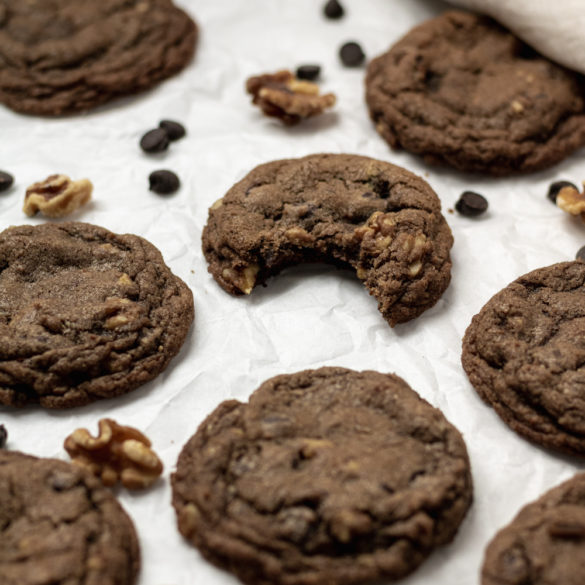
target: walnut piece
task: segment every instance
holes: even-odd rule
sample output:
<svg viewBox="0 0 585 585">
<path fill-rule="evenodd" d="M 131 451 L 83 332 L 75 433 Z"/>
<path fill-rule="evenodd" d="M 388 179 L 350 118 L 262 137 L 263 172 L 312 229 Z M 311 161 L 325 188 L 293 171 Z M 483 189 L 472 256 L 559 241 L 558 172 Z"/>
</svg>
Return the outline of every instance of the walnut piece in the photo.
<svg viewBox="0 0 585 585">
<path fill-rule="evenodd" d="M 139 431 L 131 427 L 121 426 L 113 420 L 108 418 L 99 420 L 99 435 L 93 438 L 85 428 L 77 429 L 65 439 L 64 448 L 71 457 L 73 463 L 87 469 L 94 475 L 100 478 L 104 485 L 111 486 L 120 481 L 125 488 L 132 489 L 142 489 L 150 486 L 162 474 L 163 464 L 151 448 L 151 441 Z"/>
<path fill-rule="evenodd" d="M 267 116 L 278 117 L 285 125 L 295 125 L 303 119 L 320 114 L 326 109 L 332 107 L 336 101 L 335 95 L 331 93 L 320 95 L 318 86 L 314 83 L 298 79 L 289 70 L 283 70 L 272 74 L 266 74 L 252 77 L 247 80 L 246 85 L 247 92 L 253 95 L 253 103 L 259 106 Z"/>
<path fill-rule="evenodd" d="M 92 183 L 86 179 L 74 181 L 64 174 L 55 174 L 48 177 L 44 181 L 35 183 L 26 190 L 23 210 L 28 216 L 32 216 L 39 212 L 48 217 L 62 217 L 69 214 L 90 200 L 93 188 Z"/>
<path fill-rule="evenodd" d="M 556 199 L 556 204 L 558 207 L 572 215 L 580 215 L 581 219 L 585 222 L 585 190 L 580 194 L 578 190 L 571 186 L 565 186 L 558 192 Z"/>
</svg>

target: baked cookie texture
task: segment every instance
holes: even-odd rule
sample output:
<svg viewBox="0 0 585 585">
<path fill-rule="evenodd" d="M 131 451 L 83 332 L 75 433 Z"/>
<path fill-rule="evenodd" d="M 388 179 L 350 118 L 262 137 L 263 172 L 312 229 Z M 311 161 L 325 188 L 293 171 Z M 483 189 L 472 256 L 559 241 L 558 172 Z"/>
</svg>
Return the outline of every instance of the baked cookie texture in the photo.
<svg viewBox="0 0 585 585">
<path fill-rule="evenodd" d="M 76 467 L 55 459 L 40 459 L 16 452 L 0 451 L 0 582 L 4 585 L 37 585 L 41 584 L 62 585 L 133 585 L 136 581 L 140 563 L 139 547 L 135 530 L 130 519 L 112 495 L 96 478 Z"/>
<path fill-rule="evenodd" d="M 473 319 L 465 334 L 463 342 L 462 363 L 471 383 L 485 402 L 492 406 L 505 423 L 522 436 L 545 447 L 581 456 L 585 455 L 585 341 L 585 263 L 578 261 L 560 263 L 533 271 L 519 278 L 494 296 Z"/>
<path fill-rule="evenodd" d="M 366 101 L 377 130 L 389 144 L 423 156 L 427 163 L 443 163 L 461 170 L 497 175 L 536 171 L 555 164 L 585 144 L 585 85 L 583 77 L 548 61 L 490 18 L 453 10 L 426 22 L 410 31 L 384 54 L 369 63 L 366 79 Z"/>
<path fill-rule="evenodd" d="M 192 19 L 168 0 L 0 0 L 0 102 L 16 111 L 29 114 L 52 116 L 88 110 L 118 97 L 143 91 L 183 69 L 192 59 L 199 31 Z"/>
<path fill-rule="evenodd" d="M 511 523 L 497 533 L 487 548 L 482 569 L 481 585 L 582 585 L 585 581 L 585 474 L 581 473 L 573 478 L 550 490 L 534 502 L 525 506 Z"/>
<path fill-rule="evenodd" d="M 361 156 L 344 154 L 316 154 L 297 159 L 280 160 L 257 166 L 211 207 L 207 224 L 203 231 L 203 248 L 209 271 L 224 290 L 233 295 L 249 294 L 253 288 L 288 266 L 304 262 L 326 262 L 356 270 L 357 275 L 377 301 L 382 315 L 392 325 L 410 320 L 435 304 L 449 284 L 451 264 L 449 252 L 453 242 L 451 231 L 441 213 L 439 199 L 427 183 L 410 172 L 389 163 Z"/>
<path fill-rule="evenodd" d="M 348 585 L 398 579 L 414 570 L 436 547 L 452 540 L 472 500 L 472 483 L 468 455 L 461 435 L 440 412 L 423 400 L 398 376 L 370 371 L 361 372 L 331 367 L 277 376 L 263 383 L 246 404 L 231 400 L 222 403 L 203 423 L 182 450 L 172 482 L 174 507 L 177 513 L 179 530 L 209 561 L 236 574 L 243 582 L 258 585 Z"/>
<path fill-rule="evenodd" d="M 118 235 L 95 225 L 71 222 L 67 223 L 12 227 L 0 233 L 0 404 L 18 406 L 36 402 L 47 408 L 71 407 L 129 392 L 159 374 L 179 351 L 193 320 L 194 313 L 192 293 L 185 283 L 173 274 L 165 264 L 159 251 L 147 241 L 135 235 Z"/>
</svg>

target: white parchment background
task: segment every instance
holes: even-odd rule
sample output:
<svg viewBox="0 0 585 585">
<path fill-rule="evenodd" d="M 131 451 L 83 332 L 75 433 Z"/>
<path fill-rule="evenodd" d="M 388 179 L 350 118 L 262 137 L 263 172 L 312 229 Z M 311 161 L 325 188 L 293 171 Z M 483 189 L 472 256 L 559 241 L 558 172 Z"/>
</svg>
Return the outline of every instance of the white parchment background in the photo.
<svg viewBox="0 0 585 585">
<path fill-rule="evenodd" d="M 548 184 L 557 179 L 584 180 L 583 150 L 553 169 L 529 176 L 494 180 L 425 166 L 414 155 L 392 152 L 372 128 L 363 99 L 364 69 L 351 70 L 341 67 L 336 52 L 343 41 L 358 40 L 370 58 L 382 52 L 414 25 L 444 10 L 447 5 L 437 0 L 343 0 L 348 13 L 342 21 L 328 21 L 321 15 L 321 2 L 314 0 L 186 0 L 177 2 L 193 15 L 202 31 L 195 61 L 181 74 L 140 97 L 123 100 L 86 115 L 57 119 L 43 119 L 18 115 L 0 106 L 0 168 L 16 175 L 15 186 L 0 197 L 0 226 L 48 221 L 41 218 L 27 219 L 21 210 L 26 186 L 59 171 L 76 178 L 88 177 L 94 184 L 94 202 L 71 219 L 99 224 L 113 231 L 138 233 L 159 247 L 171 268 L 190 285 L 195 297 L 196 321 L 183 350 L 163 375 L 127 396 L 64 412 L 0 409 L 0 421 L 9 429 L 9 447 L 38 455 L 68 459 L 61 442 L 74 428 L 85 426 L 95 433 L 98 419 L 107 416 L 145 431 L 165 463 L 164 479 L 142 495 L 120 492 L 121 500 L 137 525 L 144 559 L 139 585 L 235 585 L 237 579 L 209 565 L 177 533 L 168 479 L 181 448 L 205 416 L 227 397 L 245 400 L 262 381 L 275 374 L 328 365 L 396 372 L 461 430 L 468 445 L 475 483 L 475 501 L 454 543 L 436 552 L 405 584 L 469 585 L 477 582 L 484 547 L 496 530 L 511 519 L 522 505 L 579 470 L 581 462 L 547 453 L 516 436 L 475 394 L 460 366 L 460 341 L 471 318 L 494 293 L 526 271 L 571 258 L 585 241 L 585 227 L 562 213 L 545 198 Z M 376 303 L 351 273 L 320 265 L 290 269 L 247 298 L 231 298 L 208 275 L 199 242 L 209 206 L 255 165 L 279 158 L 300 156 L 318 152 L 360 153 L 396 163 L 424 176 L 438 193 L 454 236 L 452 284 L 437 305 L 412 322 L 391 329 L 378 313 Z M 334 113 L 289 129 L 265 117 L 251 105 L 243 89 L 246 77 L 309 62 L 323 65 L 321 89 L 338 94 Z M 142 134 L 166 117 L 184 122 L 189 135 L 158 156 L 143 154 L 137 145 Z M 446 212 L 466 188 L 482 192 L 490 201 L 489 213 L 474 221 Z M 163 199 L 147 190 L 147 174 L 158 168 L 174 169 L 184 183 L 178 194 Z"/>
</svg>

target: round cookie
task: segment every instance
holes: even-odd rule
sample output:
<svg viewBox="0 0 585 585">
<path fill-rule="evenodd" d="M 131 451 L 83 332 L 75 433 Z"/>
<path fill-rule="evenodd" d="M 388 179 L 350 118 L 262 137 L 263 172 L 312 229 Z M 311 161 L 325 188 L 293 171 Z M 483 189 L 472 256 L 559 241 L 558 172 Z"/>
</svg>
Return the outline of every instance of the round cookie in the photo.
<svg viewBox="0 0 585 585">
<path fill-rule="evenodd" d="M 159 374 L 178 352 L 188 332 L 194 313 L 192 293 L 185 283 L 171 273 L 158 250 L 144 239 L 134 235 L 118 235 L 98 226 L 73 222 L 67 223 L 12 227 L 0 233 L 0 404 L 18 406 L 35 401 L 48 408 L 71 407 L 129 392 Z"/>
<path fill-rule="evenodd" d="M 147 89 L 181 70 L 192 58 L 197 38 L 197 27 L 188 15 L 167 0 L 0 0 L 0 102 L 19 112 L 51 116 L 88 110 L 120 96 L 133 94 Z"/>
<path fill-rule="evenodd" d="M 211 207 L 207 224 L 203 232 L 203 250 L 209 265 L 208 269 L 220 286 L 233 295 L 246 294 L 285 267 L 299 263 L 321 261 L 352 268 L 378 302 L 382 315 L 392 325 L 410 320 L 435 304 L 449 284 L 451 263 L 449 253 L 453 240 L 451 232 L 440 210 L 440 201 L 428 184 L 408 171 L 389 163 L 355 155 L 341 154 L 317 154 L 298 159 L 279 160 L 258 166 L 228 191 L 226 195 Z"/>
<path fill-rule="evenodd" d="M 498 532 L 487 548 L 482 569 L 481 585 L 582 585 L 585 581 L 585 474 L 581 473 L 547 492 L 536 501 L 524 507 L 510 524 Z"/>
<path fill-rule="evenodd" d="M 40 459 L 15 452 L 0 451 L 0 582 L 4 585 L 36 585 L 43 583 L 54 585 L 129 585 L 135 584 L 140 562 L 138 542 L 132 522 L 113 496 L 96 478 L 76 467 L 56 459 Z"/>
<path fill-rule="evenodd" d="M 452 11 L 424 23 L 408 33 L 384 54 L 369 63 L 366 80 L 366 101 L 377 130 L 389 144 L 423 156 L 428 163 L 444 163 L 461 170 L 498 175 L 535 171 L 555 164 L 585 144 L 585 85 L 582 77 L 547 60 L 491 19 L 467 13 Z"/>
<path fill-rule="evenodd" d="M 473 497 L 468 455 L 461 435 L 438 411 L 423 400 L 398 376 L 370 371 L 357 372 L 341 368 L 324 368 L 270 378 L 253 393 L 247 405 L 234 400 L 223 402 L 204 422 L 182 450 L 172 482 L 174 507 L 177 513 L 179 530 L 209 561 L 236 574 L 243 582 L 258 585 L 312 585 L 316 583 L 347 585 L 398 579 L 414 570 L 436 546 L 452 541 Z"/>
<path fill-rule="evenodd" d="M 582 366 L 585 362 L 585 262 L 574 261 L 561 263 L 533 271 L 519 278 L 494 296 L 473 319 L 464 336 L 462 362 L 471 383 L 480 395 L 514 431 L 528 439 L 543 446 L 572 454 L 585 455 L 585 372 Z"/>
</svg>

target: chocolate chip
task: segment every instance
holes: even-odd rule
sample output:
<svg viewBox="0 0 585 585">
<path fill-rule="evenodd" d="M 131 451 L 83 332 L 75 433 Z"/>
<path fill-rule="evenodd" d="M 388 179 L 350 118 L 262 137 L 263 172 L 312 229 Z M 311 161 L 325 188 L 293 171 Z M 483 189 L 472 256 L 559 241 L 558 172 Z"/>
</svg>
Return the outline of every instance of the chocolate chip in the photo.
<svg viewBox="0 0 585 585">
<path fill-rule="evenodd" d="M 0 449 L 2 449 L 5 447 L 7 440 L 8 434 L 4 425 L 0 425 Z"/>
<path fill-rule="evenodd" d="M 577 191 L 579 190 L 576 185 L 568 181 L 563 180 L 557 181 L 552 183 L 549 187 L 547 197 L 551 202 L 556 204 L 556 200 L 559 193 L 562 188 L 567 187 L 571 187 Z"/>
<path fill-rule="evenodd" d="M 585 246 L 583 246 L 577 251 L 576 256 L 576 260 L 579 260 L 585 262 Z"/>
<path fill-rule="evenodd" d="M 159 123 L 159 127 L 163 129 L 167 134 L 169 140 L 174 141 L 182 138 L 186 135 L 186 131 L 184 126 L 176 121 L 168 120 L 163 120 Z"/>
<path fill-rule="evenodd" d="M 8 190 L 11 186 L 13 184 L 14 180 L 13 176 L 6 172 L 2 171 L 0 171 L 0 192 L 2 192 Z"/>
<path fill-rule="evenodd" d="M 485 212 L 488 207 L 488 201 L 480 194 L 470 191 L 465 191 L 456 203 L 455 208 L 460 214 L 469 217 L 475 217 Z"/>
<path fill-rule="evenodd" d="M 324 6 L 323 11 L 325 16 L 330 19 L 340 19 L 344 14 L 344 10 L 341 4 L 336 0 L 329 0 Z"/>
<path fill-rule="evenodd" d="M 339 55 L 342 62 L 346 67 L 359 67 L 364 63 L 365 55 L 360 45 L 357 42 L 351 41 L 346 43 L 340 48 Z"/>
<path fill-rule="evenodd" d="M 140 146 L 142 150 L 148 153 L 156 153 L 161 152 L 167 149 L 169 144 L 169 138 L 166 131 L 162 128 L 157 128 L 145 133 L 140 142 Z"/>
<path fill-rule="evenodd" d="M 180 186 L 180 181 L 177 175 L 173 172 L 169 170 L 158 170 L 153 172 L 149 176 L 149 189 L 158 194 L 171 194 L 177 191 Z"/>
<path fill-rule="evenodd" d="M 319 65 L 308 64 L 299 66 L 296 71 L 296 77 L 299 79 L 313 81 L 319 77 L 320 72 L 321 68 Z"/>
</svg>

